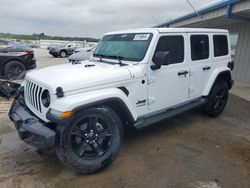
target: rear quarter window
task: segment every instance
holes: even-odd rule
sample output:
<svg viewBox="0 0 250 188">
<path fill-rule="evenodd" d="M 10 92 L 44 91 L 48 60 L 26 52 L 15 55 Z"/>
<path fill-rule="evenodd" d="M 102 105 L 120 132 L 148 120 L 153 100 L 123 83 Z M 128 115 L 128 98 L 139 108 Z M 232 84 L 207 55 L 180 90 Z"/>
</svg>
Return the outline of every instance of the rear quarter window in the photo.
<svg viewBox="0 0 250 188">
<path fill-rule="evenodd" d="M 228 55 L 229 51 L 228 50 L 228 40 L 226 35 L 215 35 L 213 36 L 214 50 L 214 56 L 217 57 L 224 56 Z"/>
</svg>

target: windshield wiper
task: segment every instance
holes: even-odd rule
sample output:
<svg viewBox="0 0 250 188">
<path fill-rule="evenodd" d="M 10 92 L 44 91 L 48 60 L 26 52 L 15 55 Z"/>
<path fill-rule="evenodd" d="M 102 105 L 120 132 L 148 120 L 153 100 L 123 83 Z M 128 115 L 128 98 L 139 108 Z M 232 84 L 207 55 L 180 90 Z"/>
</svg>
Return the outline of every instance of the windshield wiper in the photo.
<svg viewBox="0 0 250 188">
<path fill-rule="evenodd" d="M 124 63 L 120 60 L 124 58 L 120 56 L 107 56 L 111 58 L 116 58 L 118 61 L 121 67 L 122 66 L 126 66 L 129 65 Z"/>
<path fill-rule="evenodd" d="M 94 57 L 99 57 L 99 62 L 105 62 L 101 59 L 104 58 L 117 59 L 120 66 L 126 66 L 129 65 L 124 63 L 120 60 L 124 58 L 120 56 L 107 55 L 99 54 L 94 54 Z"/>
<path fill-rule="evenodd" d="M 101 54 L 94 54 L 94 56 L 98 56 L 99 57 L 99 61 L 102 62 L 103 55 Z"/>
</svg>

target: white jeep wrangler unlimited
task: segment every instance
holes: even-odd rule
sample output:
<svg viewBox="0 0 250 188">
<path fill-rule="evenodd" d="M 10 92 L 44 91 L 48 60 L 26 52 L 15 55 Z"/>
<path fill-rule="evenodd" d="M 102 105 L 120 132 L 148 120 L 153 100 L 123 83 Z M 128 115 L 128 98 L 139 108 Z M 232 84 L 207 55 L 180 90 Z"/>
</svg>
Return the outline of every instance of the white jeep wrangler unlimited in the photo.
<svg viewBox="0 0 250 188">
<path fill-rule="evenodd" d="M 90 60 L 86 61 L 49 67 L 28 73 L 10 110 L 9 117 L 13 121 L 21 139 L 30 144 L 40 149 L 55 148 L 57 154 L 62 163 L 80 173 L 92 173 L 107 167 L 114 159 L 120 150 L 123 138 L 124 127 L 132 125 L 139 129 L 196 107 L 200 107 L 207 114 L 212 117 L 220 115 L 225 108 L 228 98 L 228 90 L 234 85 L 230 74 L 233 67 L 230 54 L 230 44 L 228 31 L 215 29 L 160 28 L 148 28 L 122 31 L 109 33 L 103 37 Z"/>
</svg>

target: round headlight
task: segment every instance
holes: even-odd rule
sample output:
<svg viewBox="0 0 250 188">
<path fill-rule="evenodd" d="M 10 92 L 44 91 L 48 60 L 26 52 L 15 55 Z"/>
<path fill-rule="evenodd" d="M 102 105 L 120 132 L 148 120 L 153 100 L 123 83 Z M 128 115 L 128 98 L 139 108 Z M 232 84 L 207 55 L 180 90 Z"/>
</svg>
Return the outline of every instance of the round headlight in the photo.
<svg viewBox="0 0 250 188">
<path fill-rule="evenodd" d="M 50 95 L 48 90 L 44 90 L 42 93 L 41 99 L 42 101 L 43 106 L 47 108 L 48 106 L 49 108 L 50 102 Z"/>
</svg>

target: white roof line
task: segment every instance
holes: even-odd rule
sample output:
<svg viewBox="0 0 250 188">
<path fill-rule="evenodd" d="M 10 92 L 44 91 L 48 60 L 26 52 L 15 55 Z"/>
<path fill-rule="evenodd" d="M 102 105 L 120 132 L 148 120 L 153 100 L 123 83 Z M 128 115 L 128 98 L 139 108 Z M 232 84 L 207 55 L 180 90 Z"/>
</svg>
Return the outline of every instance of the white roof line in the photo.
<svg viewBox="0 0 250 188">
<path fill-rule="evenodd" d="M 118 31 L 112 32 L 107 33 L 107 34 L 124 33 L 129 33 L 136 32 L 134 33 L 147 32 L 154 32 L 165 33 L 182 32 L 186 33 L 199 32 L 204 33 L 202 32 L 211 33 L 215 32 L 220 33 L 227 33 L 228 31 L 223 29 L 219 29 L 201 28 L 140 28 L 136 29 L 131 29 Z"/>
</svg>

